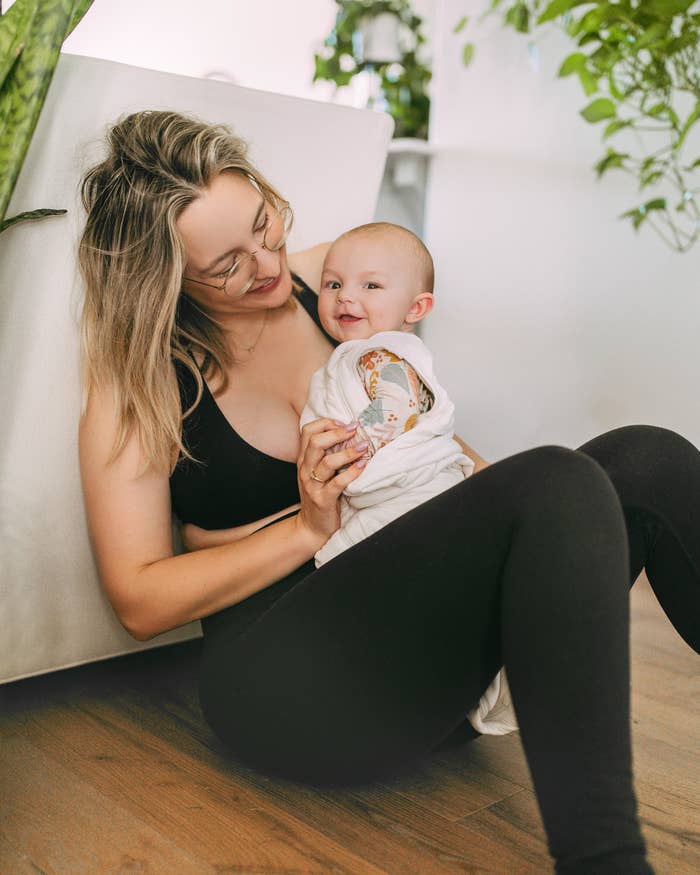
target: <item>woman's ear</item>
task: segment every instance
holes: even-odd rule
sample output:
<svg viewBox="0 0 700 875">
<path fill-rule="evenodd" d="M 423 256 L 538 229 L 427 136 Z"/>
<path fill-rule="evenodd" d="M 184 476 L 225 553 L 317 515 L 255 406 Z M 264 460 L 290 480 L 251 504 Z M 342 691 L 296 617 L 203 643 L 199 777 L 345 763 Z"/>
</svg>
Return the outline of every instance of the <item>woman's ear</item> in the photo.
<svg viewBox="0 0 700 875">
<path fill-rule="evenodd" d="M 419 322 L 429 313 L 433 306 L 434 302 L 434 297 L 432 293 L 424 292 L 418 294 L 414 299 L 405 317 L 405 322 L 411 324 Z"/>
</svg>

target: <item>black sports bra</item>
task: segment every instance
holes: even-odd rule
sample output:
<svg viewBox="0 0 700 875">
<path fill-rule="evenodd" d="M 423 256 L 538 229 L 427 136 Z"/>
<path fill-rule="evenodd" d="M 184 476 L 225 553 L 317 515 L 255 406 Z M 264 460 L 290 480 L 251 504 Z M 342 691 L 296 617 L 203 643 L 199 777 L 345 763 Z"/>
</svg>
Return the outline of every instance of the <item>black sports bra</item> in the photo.
<svg viewBox="0 0 700 875">
<path fill-rule="evenodd" d="M 278 459 L 253 447 L 233 429 L 211 394 L 205 380 L 201 400 L 197 407 L 183 422 L 183 441 L 193 455 L 204 464 L 197 464 L 188 459 L 180 459 L 170 478 L 170 490 L 173 510 L 181 522 L 191 522 L 205 529 L 230 528 L 263 518 L 299 501 L 296 463 Z M 319 320 L 316 294 L 296 274 L 291 275 L 302 288 L 300 293 L 293 292 L 321 331 L 334 347 L 339 344 L 324 329 Z M 188 369 L 175 360 L 183 412 L 190 407 L 196 396 L 196 383 Z"/>
</svg>

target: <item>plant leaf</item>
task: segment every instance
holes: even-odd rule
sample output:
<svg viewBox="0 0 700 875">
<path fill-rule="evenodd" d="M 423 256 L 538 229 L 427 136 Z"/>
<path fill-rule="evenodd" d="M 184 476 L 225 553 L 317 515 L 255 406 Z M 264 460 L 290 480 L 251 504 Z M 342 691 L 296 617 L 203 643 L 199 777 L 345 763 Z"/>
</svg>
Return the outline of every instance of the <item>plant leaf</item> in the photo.
<svg viewBox="0 0 700 875">
<path fill-rule="evenodd" d="M 605 129 L 602 136 L 604 140 L 611 136 L 618 131 L 632 124 L 632 120 L 625 120 L 615 119 L 608 124 Z"/>
<path fill-rule="evenodd" d="M 637 231 L 646 217 L 646 212 L 636 208 L 634 208 L 620 215 L 618 218 L 632 218 L 634 230 Z"/>
<path fill-rule="evenodd" d="M 20 222 L 35 220 L 50 216 L 60 215 L 68 213 L 66 209 L 35 209 L 37 210 L 28 211 L 18 214 L 8 219 L 6 219 L 0 223 L 0 234 L 9 227 Z"/>
<path fill-rule="evenodd" d="M 23 48 L 37 7 L 37 0 L 33 2 L 23 2 L 23 0 L 18 0 L 4 15 L 0 16 L 0 88 L 4 82 L 9 72 Z"/>
<path fill-rule="evenodd" d="M 605 157 L 595 165 L 595 169 L 599 178 L 608 170 L 614 167 L 624 167 L 624 160 L 631 156 L 627 153 L 619 153 L 612 149 L 609 149 Z"/>
<path fill-rule="evenodd" d="M 696 103 L 695 107 L 686 120 L 682 127 L 677 141 L 673 147 L 676 152 L 680 151 L 688 132 L 692 126 L 700 117 L 700 98 Z"/>
<path fill-rule="evenodd" d="M 576 52 L 567 57 L 561 65 L 557 74 L 560 77 L 565 77 L 575 72 L 578 72 L 581 68 L 585 67 L 587 57 L 584 53 Z"/>
<path fill-rule="evenodd" d="M 75 16 L 86 9 L 86 0 L 38 0 L 24 48 L 0 90 L 0 220 L 4 217 L 51 81 L 62 43 Z"/>
<path fill-rule="evenodd" d="M 661 22 L 656 22 L 649 27 L 635 42 L 635 48 L 638 50 L 656 42 L 666 35 L 669 29 L 669 23 Z"/>
<path fill-rule="evenodd" d="M 473 43 L 466 43 L 463 48 L 462 53 L 462 58 L 464 66 L 468 66 L 471 62 L 473 58 L 475 50 L 475 47 Z"/>
<path fill-rule="evenodd" d="M 608 98 L 599 98 L 591 103 L 580 112 L 583 118 L 590 123 L 596 123 L 607 118 L 615 117 L 616 113 L 616 108 L 614 103 Z"/>
<path fill-rule="evenodd" d="M 547 22 L 578 6 L 587 4 L 594 5 L 593 0 L 552 0 L 535 22 L 539 25 Z"/>
<path fill-rule="evenodd" d="M 469 16 L 462 16 L 453 29 L 453 34 L 457 34 L 462 31 L 467 24 L 469 20 Z"/>
<path fill-rule="evenodd" d="M 598 79 L 586 69 L 582 68 L 578 73 L 579 78 L 585 94 L 588 98 L 598 90 Z"/>
</svg>

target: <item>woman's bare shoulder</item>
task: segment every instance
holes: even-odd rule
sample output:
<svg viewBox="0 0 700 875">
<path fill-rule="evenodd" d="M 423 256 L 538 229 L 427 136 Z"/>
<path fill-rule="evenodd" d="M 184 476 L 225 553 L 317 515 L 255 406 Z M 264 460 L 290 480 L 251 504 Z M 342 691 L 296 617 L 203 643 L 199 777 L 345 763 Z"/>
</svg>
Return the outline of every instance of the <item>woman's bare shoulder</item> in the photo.
<svg viewBox="0 0 700 875">
<path fill-rule="evenodd" d="M 332 241 L 328 241 L 306 249 L 288 255 L 287 259 L 290 270 L 302 278 L 305 282 L 314 292 L 319 293 L 322 265 Z"/>
</svg>

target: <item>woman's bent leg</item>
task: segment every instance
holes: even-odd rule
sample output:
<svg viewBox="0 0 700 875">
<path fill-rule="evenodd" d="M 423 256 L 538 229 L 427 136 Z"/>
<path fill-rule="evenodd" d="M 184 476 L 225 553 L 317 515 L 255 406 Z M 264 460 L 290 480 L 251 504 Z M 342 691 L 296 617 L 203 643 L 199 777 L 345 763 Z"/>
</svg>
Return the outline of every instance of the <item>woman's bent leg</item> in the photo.
<svg viewBox="0 0 700 875">
<path fill-rule="evenodd" d="M 696 653 L 700 653 L 700 452 L 691 442 L 672 430 L 650 425 L 630 425 L 614 429 L 594 438 L 578 448 L 604 467 L 619 495 L 627 523 L 631 565 L 631 584 L 635 581 L 643 567 L 659 602 L 679 634 Z"/>
<path fill-rule="evenodd" d="M 351 784 L 393 774 L 433 748 L 460 722 L 504 663 L 550 849 L 559 873 L 649 873 L 632 784 L 629 707 L 629 560 L 624 516 L 617 493 L 602 467 L 584 454 L 558 446 L 543 446 L 503 459 L 409 512 L 300 581 L 234 641 L 218 632 L 210 647 L 205 630 L 199 694 L 205 717 L 240 759 L 263 772 L 315 783 Z"/>
</svg>

